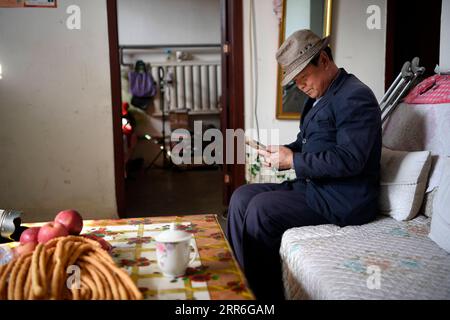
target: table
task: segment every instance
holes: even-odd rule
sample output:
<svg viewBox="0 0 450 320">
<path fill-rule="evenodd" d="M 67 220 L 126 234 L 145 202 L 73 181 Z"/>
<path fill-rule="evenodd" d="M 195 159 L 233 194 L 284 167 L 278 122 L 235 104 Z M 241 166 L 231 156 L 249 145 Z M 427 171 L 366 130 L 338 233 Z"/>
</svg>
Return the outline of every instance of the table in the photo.
<svg viewBox="0 0 450 320">
<path fill-rule="evenodd" d="M 253 300 L 254 296 L 248 287 L 245 278 L 234 257 L 218 221 L 216 215 L 196 215 L 191 216 L 156 217 L 115 220 L 99 220 L 85 221 L 82 234 L 90 233 L 103 238 L 109 242 L 113 247 L 111 254 L 118 266 L 126 270 L 143 294 L 145 299 L 153 300 Z M 176 222 L 177 227 L 193 234 L 199 255 L 192 266 L 188 268 L 185 276 L 174 278 L 168 278 L 163 276 L 156 261 L 155 243 L 154 238 L 159 232 L 169 229 L 171 222 Z M 39 226 L 44 223 L 24 224 L 28 226 Z"/>
</svg>

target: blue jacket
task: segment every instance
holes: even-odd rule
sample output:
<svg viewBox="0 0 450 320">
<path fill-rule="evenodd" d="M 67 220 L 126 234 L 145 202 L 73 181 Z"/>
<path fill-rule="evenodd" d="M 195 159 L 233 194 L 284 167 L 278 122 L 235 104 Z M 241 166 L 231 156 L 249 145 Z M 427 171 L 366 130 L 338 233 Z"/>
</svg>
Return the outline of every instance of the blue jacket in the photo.
<svg viewBox="0 0 450 320">
<path fill-rule="evenodd" d="M 381 127 L 381 114 L 379 105 L 372 91 L 352 74 L 348 74 L 344 69 L 340 69 L 340 73 L 319 102 L 313 108 L 314 98 L 306 101 L 300 124 L 300 131 L 295 142 L 286 146 L 294 151 L 294 166 L 297 178 L 293 182 L 293 187 L 304 190 L 306 184 L 306 199 L 309 206 L 327 218 L 330 222 L 340 226 L 364 224 L 374 219 L 378 212 L 380 162 L 382 142 Z"/>
</svg>

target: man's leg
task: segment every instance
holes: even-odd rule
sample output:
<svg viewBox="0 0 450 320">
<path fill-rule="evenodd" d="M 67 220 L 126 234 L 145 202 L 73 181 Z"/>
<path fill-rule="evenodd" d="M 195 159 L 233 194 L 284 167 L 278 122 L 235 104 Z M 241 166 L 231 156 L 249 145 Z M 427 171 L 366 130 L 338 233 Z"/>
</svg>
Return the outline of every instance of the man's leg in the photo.
<svg viewBox="0 0 450 320">
<path fill-rule="evenodd" d="M 329 223 L 326 219 L 307 206 L 306 201 L 305 192 L 290 190 L 292 191 L 274 191 L 254 196 L 248 205 L 245 216 L 244 227 L 243 250 L 244 267 L 246 276 L 250 286 L 258 299 L 284 299 L 280 258 L 279 252 L 282 236 L 285 231 L 290 228 L 303 226 L 325 224 Z"/>
<path fill-rule="evenodd" d="M 227 232 L 227 238 L 240 265 L 243 269 L 243 257 L 242 244 L 245 214 L 249 203 L 253 197 L 259 194 L 276 190 L 284 190 L 289 188 L 284 184 L 263 183 L 265 184 L 250 184 L 242 186 L 235 190 L 231 198 L 228 211 Z"/>
</svg>

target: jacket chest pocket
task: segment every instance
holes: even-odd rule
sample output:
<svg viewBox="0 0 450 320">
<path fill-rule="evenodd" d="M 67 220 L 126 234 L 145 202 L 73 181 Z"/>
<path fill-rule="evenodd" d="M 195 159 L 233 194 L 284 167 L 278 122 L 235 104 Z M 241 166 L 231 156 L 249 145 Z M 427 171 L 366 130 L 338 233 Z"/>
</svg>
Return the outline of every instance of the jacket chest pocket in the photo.
<svg viewBox="0 0 450 320">
<path fill-rule="evenodd" d="M 320 118 L 311 123 L 311 127 L 308 129 L 312 131 L 312 133 L 316 132 L 327 133 L 334 133 L 334 135 L 336 131 L 336 127 L 334 122 L 333 119 L 327 118 L 320 119 Z"/>
<path fill-rule="evenodd" d="M 328 119 L 320 119 L 322 120 L 317 120 L 317 127 L 321 129 L 334 129 L 334 127 L 330 120 Z"/>
<path fill-rule="evenodd" d="M 332 147 L 336 142 L 336 135 L 337 131 L 334 122 L 330 119 L 318 119 L 310 124 L 307 131 L 308 131 L 307 135 L 310 142 L 316 147 L 312 147 L 320 149 L 319 151 Z"/>
</svg>

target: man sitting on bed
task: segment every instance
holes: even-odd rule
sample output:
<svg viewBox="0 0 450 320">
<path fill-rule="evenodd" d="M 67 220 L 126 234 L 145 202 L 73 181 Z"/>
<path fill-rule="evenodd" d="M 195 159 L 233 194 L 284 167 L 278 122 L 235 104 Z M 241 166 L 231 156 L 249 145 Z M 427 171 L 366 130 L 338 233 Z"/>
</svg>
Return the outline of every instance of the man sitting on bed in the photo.
<svg viewBox="0 0 450 320">
<path fill-rule="evenodd" d="M 335 65 L 328 45 L 329 37 L 321 39 L 309 30 L 300 30 L 291 35 L 282 45 L 277 53 L 277 60 L 283 68 L 283 87 L 292 81 L 309 97 L 305 104 L 296 141 L 287 146 L 270 146 L 268 152 L 258 151 L 264 158 L 264 165 L 282 170 L 295 169 L 297 179 L 279 184 L 253 184 L 242 186 L 234 192 L 229 206 L 227 235 L 236 257 L 247 277 L 249 284 L 258 299 L 283 299 L 283 291 L 279 251 L 282 235 L 289 228 L 312 225 L 333 224 L 340 226 L 365 224 L 373 220 L 378 212 L 379 177 L 381 150 L 382 145 L 380 111 L 379 105 L 372 91 L 353 75 Z"/>
</svg>

